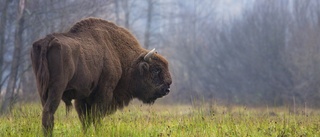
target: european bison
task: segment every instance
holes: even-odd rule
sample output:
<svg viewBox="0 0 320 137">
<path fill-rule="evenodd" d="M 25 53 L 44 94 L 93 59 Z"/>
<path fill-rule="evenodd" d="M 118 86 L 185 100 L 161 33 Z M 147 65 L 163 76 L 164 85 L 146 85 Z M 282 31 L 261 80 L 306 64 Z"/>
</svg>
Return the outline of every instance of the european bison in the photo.
<svg viewBox="0 0 320 137">
<path fill-rule="evenodd" d="M 93 123 L 98 123 L 102 117 L 128 105 L 133 98 L 137 98 L 144 103 L 152 104 L 155 100 L 168 94 L 170 90 L 170 86 L 172 82 L 166 59 L 153 50 L 149 51 L 142 48 L 136 39 L 129 31 L 110 22 L 101 19 L 89 18 L 76 23 L 68 32 L 62 33 L 56 33 L 48 35 L 44 38 L 34 42 L 31 52 L 32 65 L 36 77 L 38 90 L 41 100 L 43 108 L 42 117 L 42 124 L 45 135 L 51 135 L 54 124 L 54 114 L 58 107 L 61 100 L 63 100 L 68 108 L 72 105 L 71 100 L 75 99 L 75 107 L 84 130 Z"/>
</svg>

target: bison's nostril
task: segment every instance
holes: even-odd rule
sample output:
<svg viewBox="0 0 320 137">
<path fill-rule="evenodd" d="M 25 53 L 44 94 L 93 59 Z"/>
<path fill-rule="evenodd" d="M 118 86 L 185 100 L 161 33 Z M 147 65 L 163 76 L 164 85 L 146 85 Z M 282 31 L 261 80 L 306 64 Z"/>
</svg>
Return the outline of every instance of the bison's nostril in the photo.
<svg viewBox="0 0 320 137">
<path fill-rule="evenodd" d="M 170 92 L 170 88 L 169 88 L 165 90 L 166 94 L 168 94 Z"/>
</svg>

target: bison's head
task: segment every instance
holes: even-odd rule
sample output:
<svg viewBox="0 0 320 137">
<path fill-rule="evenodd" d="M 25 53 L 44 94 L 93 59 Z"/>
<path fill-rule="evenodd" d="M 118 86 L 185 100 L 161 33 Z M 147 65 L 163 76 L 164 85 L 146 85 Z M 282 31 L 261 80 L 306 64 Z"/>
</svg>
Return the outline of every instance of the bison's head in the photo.
<svg viewBox="0 0 320 137">
<path fill-rule="evenodd" d="M 140 100 L 144 102 L 142 103 L 147 103 L 152 104 L 158 98 L 162 97 L 166 95 L 170 92 L 170 86 L 172 82 L 168 67 L 168 62 L 163 57 L 156 53 L 154 49 L 150 51 L 150 52 L 142 54 L 137 60 L 136 64 L 135 62 L 135 66 L 134 77 L 137 78 L 133 80 L 132 83 L 135 87 L 134 94 L 133 92 L 134 96 Z"/>
</svg>

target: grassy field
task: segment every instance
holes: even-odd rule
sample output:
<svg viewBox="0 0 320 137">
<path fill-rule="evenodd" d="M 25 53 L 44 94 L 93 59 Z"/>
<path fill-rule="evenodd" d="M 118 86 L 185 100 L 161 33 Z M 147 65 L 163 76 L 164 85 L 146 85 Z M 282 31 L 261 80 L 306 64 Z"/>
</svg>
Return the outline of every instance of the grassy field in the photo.
<svg viewBox="0 0 320 137">
<path fill-rule="evenodd" d="M 106 117 L 103 121 L 102 126 L 96 129 L 92 126 L 86 135 L 82 133 L 80 122 L 74 109 L 69 116 L 65 116 L 65 107 L 61 104 L 55 116 L 54 136 L 60 136 L 80 137 L 83 136 L 97 136 L 106 137 L 110 136 L 121 137 L 145 137 L 149 136 L 158 137 L 176 136 L 183 137 L 209 137 L 238 136 L 242 137 L 247 136 L 257 137 L 266 136 L 305 136 L 309 137 L 316 136 L 320 136 L 320 111 L 309 109 L 303 109 L 304 112 L 297 110 L 300 113 L 293 114 L 286 108 L 263 108 L 229 107 L 204 105 L 200 106 L 192 106 L 176 105 L 172 106 L 164 105 L 159 105 L 147 106 L 138 104 L 134 104 L 122 110 L 118 111 L 114 114 Z M 41 123 L 41 106 L 37 104 L 16 105 L 11 115 L 0 117 L 0 137 L 15 137 L 19 136 L 28 137 L 42 136 Z"/>
</svg>

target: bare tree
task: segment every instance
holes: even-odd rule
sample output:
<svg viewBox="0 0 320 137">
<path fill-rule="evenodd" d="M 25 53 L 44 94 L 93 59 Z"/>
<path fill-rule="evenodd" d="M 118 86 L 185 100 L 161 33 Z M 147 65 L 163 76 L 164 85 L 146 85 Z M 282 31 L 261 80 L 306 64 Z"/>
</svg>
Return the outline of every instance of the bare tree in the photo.
<svg viewBox="0 0 320 137">
<path fill-rule="evenodd" d="M 6 37 L 5 32 L 6 29 L 5 28 L 7 21 L 7 11 L 9 4 L 10 0 L 5 0 L 3 4 L 3 5 L 2 9 L 3 8 L 1 12 L 2 14 L 0 24 L 0 94 L 2 90 L 3 73 L 4 69 L 3 64 L 4 66 L 4 53 L 5 35 Z"/>
<path fill-rule="evenodd" d="M 154 2 L 153 0 L 147 0 L 147 12 L 146 27 L 145 32 L 144 45 L 147 50 L 149 48 L 150 38 L 150 33 L 152 32 L 150 32 L 152 21 Z"/>
<path fill-rule="evenodd" d="M 124 19 L 124 23 L 125 21 L 124 26 L 128 29 L 130 29 L 130 9 L 129 0 L 124 0 L 122 1 L 122 5 L 124 12 L 124 17 L 125 15 Z"/>
<path fill-rule="evenodd" d="M 117 24 L 120 24 L 120 19 L 119 15 L 120 17 L 119 13 L 120 15 L 119 6 L 119 0 L 114 0 L 114 3 L 115 7 L 114 5 L 115 9 L 115 15 L 116 19 L 115 19 Z"/>
<path fill-rule="evenodd" d="M 5 96 L 4 100 L 1 106 L 1 111 L 0 109 L 1 114 L 4 114 L 11 110 L 12 102 L 14 99 L 14 92 L 16 84 L 19 66 L 20 56 L 22 44 L 22 38 L 24 19 L 23 15 L 24 15 L 25 2 L 24 0 L 20 0 L 18 6 L 20 7 L 16 8 L 19 10 L 17 19 L 16 23 L 14 51 L 13 55 L 11 68 L 10 75 L 9 79 Z"/>
<path fill-rule="evenodd" d="M 287 65 L 290 69 L 289 69 L 293 76 L 294 87 L 291 94 L 292 102 L 294 101 L 296 105 L 303 105 L 308 104 L 308 106 L 320 106 L 320 104 L 318 101 L 320 98 L 320 93 L 319 95 L 320 88 L 319 84 L 320 80 L 320 74 L 318 70 L 320 62 L 320 45 L 319 47 L 320 39 L 319 35 L 320 27 L 319 23 L 320 12 L 319 8 L 320 6 L 320 2 L 315 0 L 308 0 L 304 1 L 294 1 L 293 4 L 292 14 L 293 18 L 292 24 L 290 24 L 290 34 L 288 37 L 288 45 L 285 50 L 286 55 L 288 60 Z"/>
</svg>

